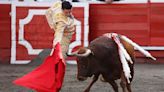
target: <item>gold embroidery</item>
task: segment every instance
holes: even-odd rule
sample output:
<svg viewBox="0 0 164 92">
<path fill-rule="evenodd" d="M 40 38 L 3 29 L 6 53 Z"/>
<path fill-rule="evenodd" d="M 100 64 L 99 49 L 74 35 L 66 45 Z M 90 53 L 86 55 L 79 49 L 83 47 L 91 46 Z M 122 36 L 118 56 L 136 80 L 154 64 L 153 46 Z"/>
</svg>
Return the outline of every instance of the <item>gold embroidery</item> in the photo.
<svg viewBox="0 0 164 92">
<path fill-rule="evenodd" d="M 52 8 L 56 8 L 61 7 L 61 2 L 55 2 L 55 3 Z"/>
<path fill-rule="evenodd" d="M 60 42 L 62 51 L 63 58 L 64 56 L 65 60 L 67 56 L 66 54 L 68 50 L 70 42 L 72 38 L 72 36 L 74 32 L 75 28 L 74 26 L 74 22 L 73 20 L 75 19 L 65 16 L 61 9 L 61 2 L 57 2 L 51 7 L 53 12 L 51 18 L 53 21 L 53 26 L 52 26 L 55 31 L 55 37 L 54 41 Z M 48 17 L 50 17 L 49 15 Z"/>
<path fill-rule="evenodd" d="M 66 16 L 61 12 L 61 13 L 54 14 L 53 18 L 55 22 L 57 22 L 61 21 L 67 24 L 68 22 L 68 20 Z"/>
</svg>

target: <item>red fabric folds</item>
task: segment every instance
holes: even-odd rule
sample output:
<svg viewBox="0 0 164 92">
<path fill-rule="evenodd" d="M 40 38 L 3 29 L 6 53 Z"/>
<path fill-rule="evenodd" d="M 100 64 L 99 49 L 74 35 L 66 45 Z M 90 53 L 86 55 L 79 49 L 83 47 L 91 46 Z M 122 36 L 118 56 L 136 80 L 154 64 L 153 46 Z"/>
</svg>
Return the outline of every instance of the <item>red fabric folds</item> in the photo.
<svg viewBox="0 0 164 92">
<path fill-rule="evenodd" d="M 20 78 L 16 79 L 13 83 L 15 83 L 17 85 L 23 86 L 29 88 L 30 88 L 37 91 L 38 92 L 59 92 L 60 88 L 61 89 L 64 77 L 65 71 L 65 67 L 66 65 L 62 56 L 61 52 L 61 48 L 59 43 L 58 43 L 55 48 L 54 52 L 53 52 L 52 56 L 48 56 L 43 63 L 44 64 L 42 64 L 31 72 L 27 74 Z"/>
</svg>

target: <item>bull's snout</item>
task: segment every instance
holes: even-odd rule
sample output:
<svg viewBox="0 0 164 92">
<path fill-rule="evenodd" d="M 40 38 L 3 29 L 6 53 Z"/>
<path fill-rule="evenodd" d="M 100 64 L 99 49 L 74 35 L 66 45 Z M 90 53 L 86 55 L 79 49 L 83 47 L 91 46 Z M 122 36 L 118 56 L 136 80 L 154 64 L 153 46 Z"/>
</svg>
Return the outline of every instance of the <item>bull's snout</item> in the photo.
<svg viewBox="0 0 164 92">
<path fill-rule="evenodd" d="M 87 79 L 87 77 L 79 76 L 77 78 L 79 81 L 83 81 Z"/>
</svg>

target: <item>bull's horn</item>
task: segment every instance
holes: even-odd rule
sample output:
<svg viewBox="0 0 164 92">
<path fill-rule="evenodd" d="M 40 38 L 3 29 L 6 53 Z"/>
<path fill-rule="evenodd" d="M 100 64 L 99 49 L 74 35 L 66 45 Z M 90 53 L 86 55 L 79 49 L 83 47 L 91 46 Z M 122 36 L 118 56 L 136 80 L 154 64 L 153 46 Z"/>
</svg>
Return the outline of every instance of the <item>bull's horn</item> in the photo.
<svg viewBox="0 0 164 92">
<path fill-rule="evenodd" d="M 84 53 L 80 53 L 80 50 L 77 54 L 77 56 L 86 57 L 88 56 L 93 52 L 89 49 L 85 49 L 85 52 Z"/>
<path fill-rule="evenodd" d="M 68 56 L 76 56 L 78 52 L 79 51 L 75 51 L 75 52 L 68 54 L 68 52 L 65 54 Z"/>
<path fill-rule="evenodd" d="M 79 50 L 74 52 L 70 54 L 66 54 L 69 56 L 76 56 L 85 57 L 89 56 L 92 52 L 90 49 L 82 48 L 80 49 Z"/>
</svg>

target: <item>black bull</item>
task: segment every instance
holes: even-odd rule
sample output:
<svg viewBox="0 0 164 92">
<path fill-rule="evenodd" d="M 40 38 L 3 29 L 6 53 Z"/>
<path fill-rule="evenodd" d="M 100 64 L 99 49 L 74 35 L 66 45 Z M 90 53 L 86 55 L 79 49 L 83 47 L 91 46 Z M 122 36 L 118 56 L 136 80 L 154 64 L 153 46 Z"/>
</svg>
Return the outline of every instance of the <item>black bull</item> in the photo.
<svg viewBox="0 0 164 92">
<path fill-rule="evenodd" d="M 107 82 L 112 86 L 114 91 L 117 92 L 118 92 L 118 86 L 115 80 L 120 79 L 122 79 L 121 80 L 120 84 L 123 90 L 123 92 L 131 92 L 131 84 L 126 82 L 128 81 L 127 80 L 124 75 L 122 64 L 119 57 L 118 48 L 117 44 L 111 39 L 107 37 L 103 36 L 102 36 L 98 38 L 94 40 L 93 40 L 87 48 L 81 48 L 77 51 L 73 53 L 70 55 L 68 56 L 77 56 L 78 74 L 77 78 L 81 81 L 86 80 L 88 76 L 89 77 L 94 76 L 92 81 L 88 87 L 86 88 L 84 92 L 89 92 L 91 87 L 98 79 L 101 74 L 103 79 L 103 80 Z M 123 45 L 134 62 L 134 47 L 124 41 L 120 39 Z M 129 65 L 131 73 L 132 78 L 129 80 L 132 81 L 134 73 L 133 64 L 128 63 L 130 64 Z"/>
</svg>

